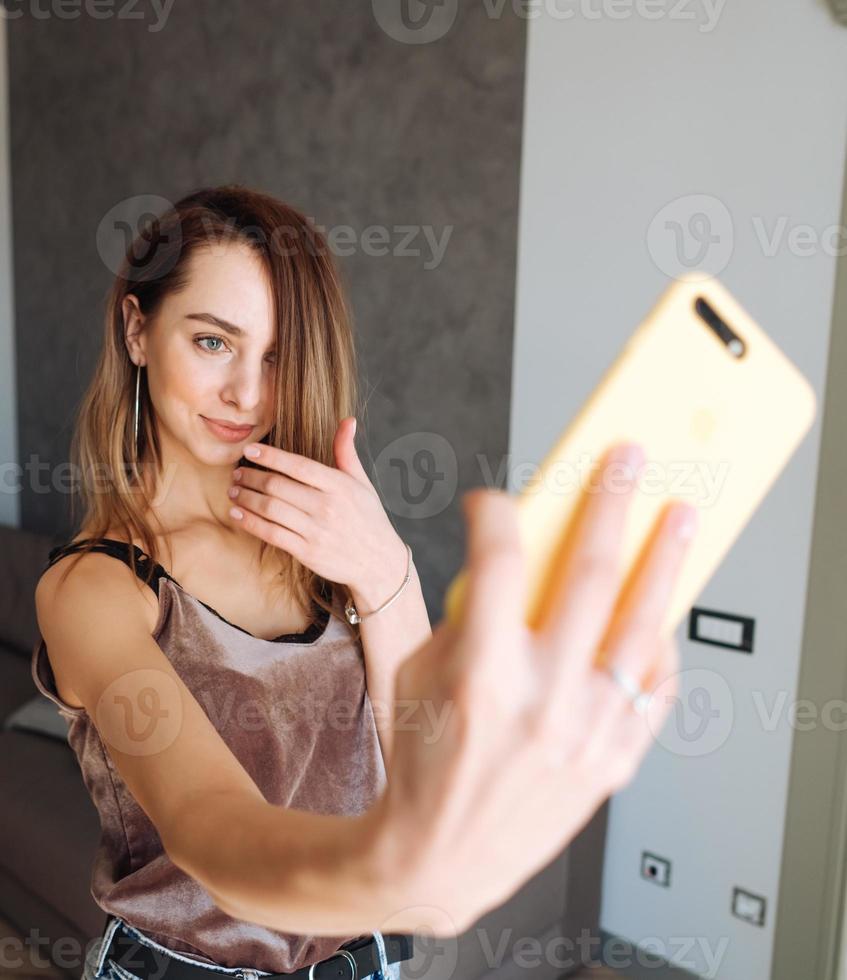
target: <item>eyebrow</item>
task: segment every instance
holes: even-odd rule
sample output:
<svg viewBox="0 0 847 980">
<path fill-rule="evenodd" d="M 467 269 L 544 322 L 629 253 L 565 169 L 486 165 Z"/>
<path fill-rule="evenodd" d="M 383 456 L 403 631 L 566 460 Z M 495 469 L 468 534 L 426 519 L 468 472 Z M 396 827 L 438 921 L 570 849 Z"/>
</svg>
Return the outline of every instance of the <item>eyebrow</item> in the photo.
<svg viewBox="0 0 847 980">
<path fill-rule="evenodd" d="M 187 319 L 192 319 L 202 321 L 218 327 L 233 336 L 238 337 L 245 336 L 246 332 L 243 328 L 215 316 L 209 313 L 193 313 L 185 315 Z"/>
</svg>

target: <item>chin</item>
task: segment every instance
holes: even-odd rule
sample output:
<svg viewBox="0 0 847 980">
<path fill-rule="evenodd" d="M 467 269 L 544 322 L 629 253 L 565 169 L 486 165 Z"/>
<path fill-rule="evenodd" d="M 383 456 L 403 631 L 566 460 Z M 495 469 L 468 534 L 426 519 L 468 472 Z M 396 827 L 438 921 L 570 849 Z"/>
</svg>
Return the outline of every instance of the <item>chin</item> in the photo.
<svg viewBox="0 0 847 980">
<path fill-rule="evenodd" d="M 231 461 L 234 465 L 242 457 L 245 446 L 255 440 L 250 436 L 240 441 L 231 443 L 216 439 L 212 435 L 207 436 L 203 435 L 199 439 L 193 436 L 187 448 L 198 461 L 208 465 L 219 466 Z"/>
<path fill-rule="evenodd" d="M 230 446 L 222 446 L 216 449 L 208 447 L 192 447 L 192 456 L 200 463 L 210 466 L 237 465 L 243 454 L 243 446 L 236 445 Z"/>
</svg>

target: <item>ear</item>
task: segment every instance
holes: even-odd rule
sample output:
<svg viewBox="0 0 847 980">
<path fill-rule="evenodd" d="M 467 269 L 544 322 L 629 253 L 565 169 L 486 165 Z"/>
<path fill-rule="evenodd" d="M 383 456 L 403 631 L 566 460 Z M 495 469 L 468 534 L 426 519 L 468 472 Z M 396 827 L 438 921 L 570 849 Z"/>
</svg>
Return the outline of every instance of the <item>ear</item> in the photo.
<svg viewBox="0 0 847 980">
<path fill-rule="evenodd" d="M 141 311 L 137 298 L 134 294 L 129 293 L 123 298 L 121 307 L 124 329 L 124 339 L 131 359 L 135 365 L 144 365 L 147 359 L 146 352 L 146 333 L 144 329 L 146 320 L 145 316 Z"/>
</svg>

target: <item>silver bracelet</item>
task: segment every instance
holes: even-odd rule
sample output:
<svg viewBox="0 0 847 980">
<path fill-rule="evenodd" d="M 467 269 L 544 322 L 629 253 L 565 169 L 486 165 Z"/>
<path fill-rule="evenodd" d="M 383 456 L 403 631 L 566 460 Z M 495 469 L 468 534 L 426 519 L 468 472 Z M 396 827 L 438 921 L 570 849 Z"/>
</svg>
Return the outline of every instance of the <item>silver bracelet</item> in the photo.
<svg viewBox="0 0 847 980">
<path fill-rule="evenodd" d="M 412 550 L 408 544 L 404 542 L 407 552 L 407 568 L 405 577 L 399 589 L 384 603 L 377 609 L 363 615 L 361 615 L 357 612 L 354 604 L 352 598 L 349 598 L 345 606 L 345 615 L 349 624 L 356 624 L 369 617 L 375 615 L 389 607 L 399 596 L 403 591 L 411 578 Z"/>
</svg>

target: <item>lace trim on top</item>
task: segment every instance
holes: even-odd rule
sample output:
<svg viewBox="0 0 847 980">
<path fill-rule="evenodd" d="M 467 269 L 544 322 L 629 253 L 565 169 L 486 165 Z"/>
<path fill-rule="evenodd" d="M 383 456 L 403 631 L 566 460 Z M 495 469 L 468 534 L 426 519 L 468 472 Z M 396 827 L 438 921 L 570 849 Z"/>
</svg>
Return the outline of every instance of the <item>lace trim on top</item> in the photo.
<svg viewBox="0 0 847 980">
<path fill-rule="evenodd" d="M 259 637 L 242 627 L 230 621 L 215 609 L 197 597 L 186 591 L 175 578 L 168 573 L 161 564 L 154 562 L 152 578 L 148 583 L 158 597 L 160 580 L 164 577 L 174 583 L 181 591 L 228 625 L 262 642 L 312 643 L 324 633 L 329 619 L 329 612 L 313 601 L 312 606 L 316 621 L 312 622 L 305 631 L 284 634 L 270 639 Z M 115 539 L 99 538 L 90 550 L 111 555 L 131 567 L 128 543 Z M 56 547 L 49 551 L 47 567 L 53 564 L 58 558 L 76 551 L 93 539 L 89 538 Z M 136 573 L 141 580 L 146 575 L 151 558 L 137 546 L 132 544 L 136 562 Z M 327 603 L 331 602 L 332 586 L 325 580 L 320 594 Z"/>
</svg>

